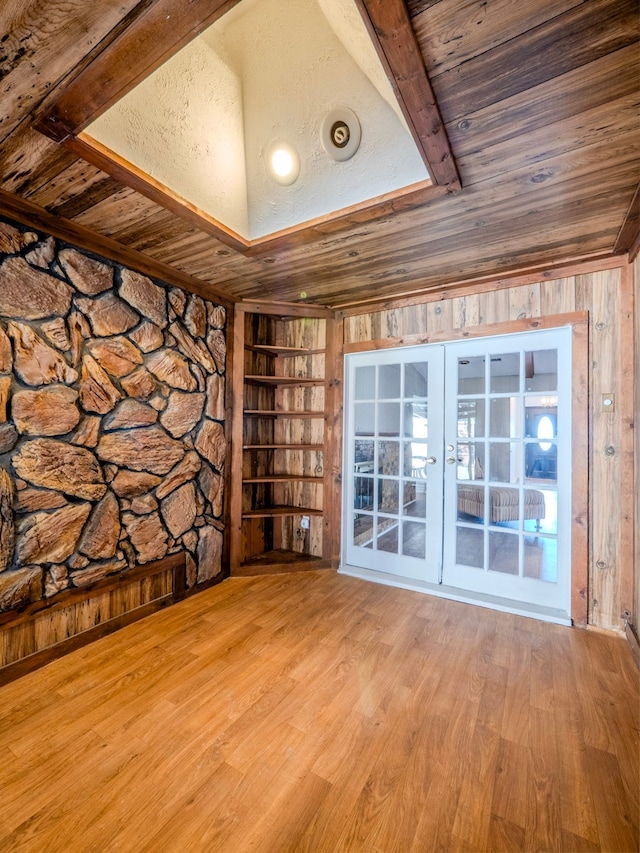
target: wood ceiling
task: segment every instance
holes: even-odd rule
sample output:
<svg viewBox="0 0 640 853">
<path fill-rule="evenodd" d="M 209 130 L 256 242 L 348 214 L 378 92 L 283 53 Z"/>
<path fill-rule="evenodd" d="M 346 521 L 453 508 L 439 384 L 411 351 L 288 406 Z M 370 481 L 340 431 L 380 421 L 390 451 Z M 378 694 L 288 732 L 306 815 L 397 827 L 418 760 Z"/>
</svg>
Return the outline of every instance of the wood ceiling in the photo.
<svg viewBox="0 0 640 853">
<path fill-rule="evenodd" d="M 356 213 L 347 221 L 317 224 L 311 240 L 298 245 L 270 244 L 248 257 L 92 165 L 33 129 L 34 120 L 103 46 L 158 0 L 46 0 L 4 0 L 0 9 L 0 213 L 46 229 L 160 277 L 166 265 L 176 270 L 174 279 L 217 298 L 298 301 L 305 292 L 307 301 L 337 307 L 444 288 L 460 281 L 496 276 L 520 269 L 542 268 L 584 257 L 598 258 L 629 249 L 637 225 L 637 187 L 640 174 L 639 65 L 640 18 L 637 0 L 410 0 L 406 4 L 463 184 L 459 192 L 438 195 L 415 209 L 390 200 L 385 215 L 373 221 Z"/>
</svg>

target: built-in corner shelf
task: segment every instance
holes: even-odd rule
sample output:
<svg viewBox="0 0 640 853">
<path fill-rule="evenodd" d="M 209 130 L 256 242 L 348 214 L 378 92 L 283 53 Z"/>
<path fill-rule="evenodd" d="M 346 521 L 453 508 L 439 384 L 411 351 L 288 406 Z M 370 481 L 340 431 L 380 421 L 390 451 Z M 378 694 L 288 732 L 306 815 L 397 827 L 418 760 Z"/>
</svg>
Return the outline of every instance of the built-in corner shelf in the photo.
<svg viewBox="0 0 640 853">
<path fill-rule="evenodd" d="M 318 509 L 309 507 L 278 505 L 272 505 L 272 506 L 260 509 L 253 509 L 242 513 L 242 518 L 270 518 L 288 516 L 322 516 L 322 509 Z"/>
<path fill-rule="evenodd" d="M 300 419 L 315 418 L 322 419 L 326 416 L 324 411 L 298 411 L 290 410 L 284 411 L 264 410 L 266 409 L 259 410 L 256 409 L 252 410 L 244 410 L 245 417 L 274 418 L 278 417 Z"/>
<path fill-rule="evenodd" d="M 327 438 L 329 403 L 332 382 L 327 376 L 327 351 L 334 359 L 333 340 L 334 319 L 331 311 L 317 307 L 246 302 L 235 305 L 233 392 L 235 402 L 232 429 L 231 524 L 231 574 L 242 575 L 324 568 L 331 565 L 332 544 L 329 540 L 332 527 L 325 520 L 326 502 L 331 503 Z"/>
<path fill-rule="evenodd" d="M 313 378 L 297 376 L 279 376 L 257 375 L 246 375 L 244 381 L 248 384 L 270 386 L 288 386 L 292 387 L 299 386 L 324 386 L 325 378 Z"/>
</svg>

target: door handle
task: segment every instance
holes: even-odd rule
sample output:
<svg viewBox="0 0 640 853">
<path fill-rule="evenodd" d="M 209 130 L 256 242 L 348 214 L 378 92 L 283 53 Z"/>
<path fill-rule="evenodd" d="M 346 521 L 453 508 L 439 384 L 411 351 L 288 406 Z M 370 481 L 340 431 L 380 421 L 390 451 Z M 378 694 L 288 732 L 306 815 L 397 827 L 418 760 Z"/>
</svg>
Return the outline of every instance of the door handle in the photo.
<svg viewBox="0 0 640 853">
<path fill-rule="evenodd" d="M 449 465 L 455 464 L 456 463 L 456 459 L 454 457 L 450 456 L 448 458 L 447 456 L 446 463 Z"/>
<path fill-rule="evenodd" d="M 437 460 L 435 456 L 430 456 L 426 458 L 426 463 L 430 465 L 434 465 L 436 464 Z"/>
</svg>

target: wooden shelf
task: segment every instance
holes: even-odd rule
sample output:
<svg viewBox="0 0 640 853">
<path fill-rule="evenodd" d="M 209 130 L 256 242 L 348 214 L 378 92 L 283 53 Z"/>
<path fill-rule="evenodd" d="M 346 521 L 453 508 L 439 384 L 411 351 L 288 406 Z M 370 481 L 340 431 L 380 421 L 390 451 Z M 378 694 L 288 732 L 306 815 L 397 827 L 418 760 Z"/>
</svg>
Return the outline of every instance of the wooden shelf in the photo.
<svg viewBox="0 0 640 853">
<path fill-rule="evenodd" d="M 324 386 L 325 382 L 324 378 L 287 377 L 283 376 L 253 375 L 245 375 L 244 380 L 247 384 L 263 386 Z"/>
<path fill-rule="evenodd" d="M 256 483 L 269 483 L 292 482 L 298 482 L 323 483 L 325 476 L 299 475 L 283 474 L 281 475 L 271 475 L 243 478 L 243 484 Z"/>
<path fill-rule="evenodd" d="M 299 515 L 318 516 L 322 516 L 323 512 L 322 510 L 305 507 L 300 507 L 284 505 L 278 505 L 266 508 L 249 510 L 242 513 L 242 518 L 246 519 L 263 517 L 267 518 L 272 517 L 295 516 Z"/>
<path fill-rule="evenodd" d="M 309 418 L 324 419 L 326 414 L 322 411 L 297 411 L 269 410 L 265 409 L 259 410 L 256 409 L 252 410 L 244 410 L 244 415 L 248 417 L 255 417 L 276 418 L 280 417 L 287 418 Z"/>
<path fill-rule="evenodd" d="M 261 444 L 243 445 L 243 450 L 285 450 L 322 451 L 324 448 L 324 444 L 274 444 Z"/>
<path fill-rule="evenodd" d="M 330 562 L 323 558 L 286 550 L 271 550 L 242 563 L 232 571 L 232 576 L 251 576 L 271 574 L 279 574 L 300 571 L 311 571 L 330 568 Z"/>
<path fill-rule="evenodd" d="M 313 349 L 257 344 L 245 344 L 245 349 L 251 351 L 271 356 L 288 357 L 294 357 L 311 355 L 323 353 L 325 349 Z"/>
</svg>

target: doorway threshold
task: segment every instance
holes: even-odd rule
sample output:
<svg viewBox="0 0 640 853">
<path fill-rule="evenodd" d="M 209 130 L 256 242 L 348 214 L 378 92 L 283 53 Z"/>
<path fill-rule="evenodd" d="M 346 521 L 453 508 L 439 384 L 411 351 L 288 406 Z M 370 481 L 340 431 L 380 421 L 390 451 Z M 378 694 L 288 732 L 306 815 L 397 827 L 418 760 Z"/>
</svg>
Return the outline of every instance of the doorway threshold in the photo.
<svg viewBox="0 0 640 853">
<path fill-rule="evenodd" d="M 344 565 L 339 568 L 338 573 L 381 584 L 392 586 L 486 608 L 571 627 L 572 622 L 568 612 L 559 609 L 526 603 L 490 595 L 427 582 L 387 573 L 349 565 Z"/>
</svg>

